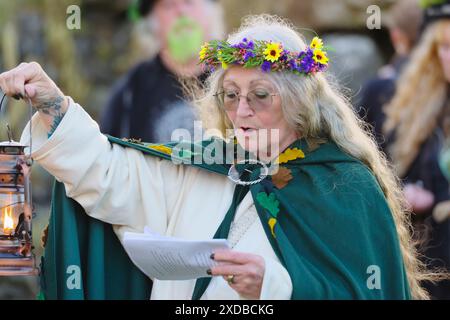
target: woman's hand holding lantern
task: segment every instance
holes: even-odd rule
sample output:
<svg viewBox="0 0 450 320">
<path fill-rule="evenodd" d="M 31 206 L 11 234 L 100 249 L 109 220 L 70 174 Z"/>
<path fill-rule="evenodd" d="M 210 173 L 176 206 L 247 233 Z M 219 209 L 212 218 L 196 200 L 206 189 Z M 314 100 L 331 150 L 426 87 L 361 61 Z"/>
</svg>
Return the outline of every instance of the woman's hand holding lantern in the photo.
<svg viewBox="0 0 450 320">
<path fill-rule="evenodd" d="M 15 68 L 4 73 L 0 74 L 0 87 L 4 94 L 17 98 L 23 98 L 30 99 L 31 103 L 39 112 L 41 118 L 47 127 L 49 135 L 54 131 L 67 110 L 68 106 L 67 100 L 62 92 L 43 70 L 39 64 L 35 62 L 29 63 L 22 63 Z"/>
</svg>

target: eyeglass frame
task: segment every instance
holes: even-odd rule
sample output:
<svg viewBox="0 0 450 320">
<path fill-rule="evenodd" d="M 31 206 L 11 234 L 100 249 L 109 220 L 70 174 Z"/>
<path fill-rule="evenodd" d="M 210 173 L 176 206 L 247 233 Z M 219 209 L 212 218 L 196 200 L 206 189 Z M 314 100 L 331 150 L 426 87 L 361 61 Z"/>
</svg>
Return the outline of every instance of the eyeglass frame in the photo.
<svg viewBox="0 0 450 320">
<path fill-rule="evenodd" d="M 247 95 L 237 95 L 237 107 L 232 109 L 229 109 L 225 108 L 224 98 L 222 102 L 220 102 L 219 95 L 227 93 L 224 91 L 216 92 L 213 96 L 217 99 L 218 105 L 226 111 L 233 111 L 237 110 L 238 106 L 239 106 L 240 100 L 241 97 L 245 97 L 247 102 L 247 103 L 251 109 L 255 112 L 259 111 L 261 109 L 256 109 L 250 105 L 250 101 L 248 97 L 248 94 L 252 93 L 259 89 L 253 89 L 247 93 Z M 279 94 L 277 93 L 269 93 L 268 91 L 268 93 L 271 98 L 271 107 L 273 104 L 273 96 L 279 96 Z"/>
</svg>

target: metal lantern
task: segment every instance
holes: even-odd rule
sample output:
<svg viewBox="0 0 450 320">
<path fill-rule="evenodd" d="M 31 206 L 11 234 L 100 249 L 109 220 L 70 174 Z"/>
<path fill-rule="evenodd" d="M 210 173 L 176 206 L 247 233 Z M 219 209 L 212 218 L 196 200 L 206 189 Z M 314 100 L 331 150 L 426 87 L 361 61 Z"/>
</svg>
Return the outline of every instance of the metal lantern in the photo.
<svg viewBox="0 0 450 320">
<path fill-rule="evenodd" d="M 0 255 L 0 275 L 34 275 L 38 272 L 35 266 L 35 260 L 32 251 L 32 239 L 31 226 L 32 216 L 31 187 L 29 178 L 31 163 L 31 159 L 26 156 L 24 152 L 25 146 L 11 140 L 0 143 Z"/>
<path fill-rule="evenodd" d="M 35 275 L 39 272 L 35 265 L 35 261 L 32 249 L 32 234 L 31 229 L 32 211 L 30 175 L 32 161 L 31 154 L 26 156 L 24 151 L 26 146 L 12 140 L 12 135 L 8 124 L 7 126 L 9 141 L 0 142 L 0 275 L 8 276 L 15 275 Z M 30 115 L 30 120 L 32 116 L 32 105 L 29 99 L 28 100 Z M 0 103 L 0 112 L 6 96 L 4 93 Z M 30 121 L 30 154 L 31 152 L 31 134 L 32 130 Z"/>
</svg>

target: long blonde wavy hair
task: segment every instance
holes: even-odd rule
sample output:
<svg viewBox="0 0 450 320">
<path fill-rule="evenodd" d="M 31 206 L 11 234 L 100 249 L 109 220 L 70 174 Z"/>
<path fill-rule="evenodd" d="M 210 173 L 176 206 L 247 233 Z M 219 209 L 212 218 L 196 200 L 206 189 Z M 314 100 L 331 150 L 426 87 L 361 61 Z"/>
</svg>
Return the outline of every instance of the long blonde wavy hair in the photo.
<svg viewBox="0 0 450 320">
<path fill-rule="evenodd" d="M 404 176 L 411 164 L 417 156 L 422 144 L 432 133 L 437 125 L 438 119 L 442 112 L 447 92 L 447 84 L 438 55 L 438 43 L 442 41 L 444 29 L 450 27 L 450 19 L 436 22 L 427 28 L 419 44 L 413 52 L 409 63 L 399 79 L 395 96 L 384 108 L 387 118 L 382 131 L 388 134 L 395 128 L 395 140 L 389 149 L 389 153 L 395 165 L 395 169 L 399 176 Z"/>
<path fill-rule="evenodd" d="M 332 140 L 344 151 L 365 163 L 375 176 L 383 190 L 394 219 L 411 292 L 413 299 L 428 299 L 429 295 L 426 290 L 422 288 L 420 282 L 424 280 L 434 281 L 438 279 L 436 273 L 428 272 L 418 258 L 415 246 L 410 233 L 411 229 L 409 214 L 406 209 L 406 203 L 403 196 L 398 179 L 394 175 L 385 158 L 379 151 L 374 139 L 369 135 L 364 127 L 363 121 L 358 118 L 348 100 L 327 80 L 322 73 L 300 78 L 292 73 L 284 72 L 273 72 L 268 75 L 277 87 L 282 101 L 282 107 L 286 120 L 308 141 L 309 145 L 314 145 L 328 139 Z M 238 30 L 229 36 L 228 43 L 236 44 L 244 38 L 256 40 L 270 40 L 283 43 L 284 48 L 297 52 L 305 49 L 306 45 L 304 39 L 289 22 L 276 16 L 267 15 L 247 16 Z M 200 117 L 206 128 L 219 130 L 225 138 L 226 129 L 232 129 L 232 124 L 223 110 L 217 104 L 214 94 L 221 90 L 225 71 L 221 69 L 213 72 L 200 92 L 200 96 L 194 94 L 194 101 L 198 109 Z"/>
</svg>

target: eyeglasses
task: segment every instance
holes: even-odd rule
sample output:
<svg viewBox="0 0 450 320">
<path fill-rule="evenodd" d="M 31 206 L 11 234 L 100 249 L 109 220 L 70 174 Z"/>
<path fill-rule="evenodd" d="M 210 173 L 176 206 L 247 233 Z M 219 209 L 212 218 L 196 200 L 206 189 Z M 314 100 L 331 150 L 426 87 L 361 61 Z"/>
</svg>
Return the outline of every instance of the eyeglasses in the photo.
<svg viewBox="0 0 450 320">
<path fill-rule="evenodd" d="M 270 93 L 261 89 L 257 89 L 250 91 L 246 96 L 242 95 L 239 95 L 237 91 L 227 91 L 219 92 L 214 95 L 217 99 L 218 105 L 228 111 L 235 111 L 238 107 L 241 97 L 246 98 L 247 102 L 252 110 L 256 112 L 266 110 L 272 106 L 273 100 L 273 96 L 276 96 L 278 94 Z"/>
</svg>

